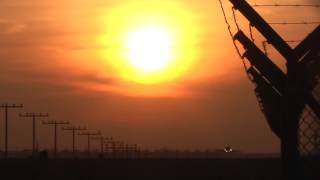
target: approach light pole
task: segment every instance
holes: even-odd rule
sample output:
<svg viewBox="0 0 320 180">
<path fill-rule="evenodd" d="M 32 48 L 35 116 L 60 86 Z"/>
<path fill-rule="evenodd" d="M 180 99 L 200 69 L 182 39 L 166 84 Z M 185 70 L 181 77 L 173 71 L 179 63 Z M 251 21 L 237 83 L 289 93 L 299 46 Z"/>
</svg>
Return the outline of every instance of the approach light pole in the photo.
<svg viewBox="0 0 320 180">
<path fill-rule="evenodd" d="M 99 131 L 97 132 L 88 132 L 78 133 L 78 135 L 88 136 L 87 137 L 87 150 L 88 158 L 90 158 L 90 141 L 92 137 L 92 136 L 96 136 L 101 135 L 101 132 Z"/>
<path fill-rule="evenodd" d="M 23 106 L 21 103 L 20 105 L 10 104 L 5 103 L 5 104 L 0 105 L 0 108 L 3 108 L 5 111 L 5 151 L 4 158 L 7 159 L 8 157 L 8 138 L 9 140 L 8 133 L 8 109 L 13 108 L 23 108 Z"/>
<path fill-rule="evenodd" d="M 57 156 L 57 145 L 58 147 L 57 140 L 57 126 L 60 125 L 65 125 L 70 123 L 66 121 L 60 121 L 52 120 L 50 121 L 43 121 L 42 123 L 46 125 L 53 125 L 54 129 L 54 158 L 58 157 Z"/>
<path fill-rule="evenodd" d="M 84 126 L 84 128 L 72 126 L 68 126 L 70 127 L 63 127 L 62 130 L 69 131 L 73 132 L 72 133 L 72 151 L 73 157 L 75 157 L 76 147 L 75 143 L 75 139 L 76 131 L 80 131 L 87 130 Z"/>
<path fill-rule="evenodd" d="M 111 140 L 111 138 L 100 136 L 96 136 L 98 137 L 92 137 L 93 140 L 98 140 L 100 143 L 100 150 L 102 156 L 104 153 L 104 149 L 105 141 L 107 141 Z"/>
<path fill-rule="evenodd" d="M 35 156 L 36 148 L 36 118 L 40 118 L 49 117 L 49 114 L 48 113 L 44 114 L 40 113 L 33 113 L 35 112 L 31 113 L 20 114 L 20 117 L 31 117 L 32 119 L 32 129 L 33 127 L 32 134 L 32 154 L 33 158 Z"/>
</svg>

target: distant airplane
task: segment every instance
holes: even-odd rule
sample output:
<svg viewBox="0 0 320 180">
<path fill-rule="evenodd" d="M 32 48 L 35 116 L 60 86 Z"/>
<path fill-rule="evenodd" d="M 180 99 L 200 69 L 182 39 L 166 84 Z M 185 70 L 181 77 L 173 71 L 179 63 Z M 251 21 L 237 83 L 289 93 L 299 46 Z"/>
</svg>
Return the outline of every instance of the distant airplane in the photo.
<svg viewBox="0 0 320 180">
<path fill-rule="evenodd" d="M 240 150 L 236 150 L 231 147 L 230 145 L 226 145 L 223 149 L 217 149 L 216 152 L 232 153 L 240 152 Z"/>
</svg>

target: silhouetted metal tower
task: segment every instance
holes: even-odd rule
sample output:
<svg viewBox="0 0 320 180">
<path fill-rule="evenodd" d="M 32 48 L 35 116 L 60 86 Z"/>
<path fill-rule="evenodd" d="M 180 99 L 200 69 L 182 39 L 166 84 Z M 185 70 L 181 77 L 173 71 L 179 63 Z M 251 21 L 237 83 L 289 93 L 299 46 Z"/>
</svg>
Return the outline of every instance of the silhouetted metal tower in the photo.
<svg viewBox="0 0 320 180">
<path fill-rule="evenodd" d="M 8 134 L 8 109 L 13 108 L 23 108 L 23 107 L 22 103 L 21 105 L 9 104 L 5 103 L 5 104 L 0 105 L 0 108 L 3 108 L 5 111 L 5 151 L 4 158 L 7 159 L 8 157 L 8 137 L 9 139 Z"/>
<path fill-rule="evenodd" d="M 31 117 L 32 119 L 32 130 L 33 128 L 32 133 L 32 155 L 35 156 L 36 148 L 36 118 L 42 118 L 49 117 L 49 114 L 48 113 L 44 114 L 40 113 L 33 113 L 35 112 L 31 113 L 20 114 L 20 117 Z"/>
<path fill-rule="evenodd" d="M 87 136 L 87 149 L 88 159 L 90 156 L 90 152 L 91 154 L 90 148 L 90 144 L 92 136 L 97 136 L 101 135 L 101 132 L 99 131 L 97 132 L 88 132 L 78 133 L 78 135 Z"/>
<path fill-rule="evenodd" d="M 42 123 L 46 125 L 53 125 L 54 129 L 54 158 L 58 157 L 57 156 L 57 150 L 58 146 L 57 141 L 57 126 L 60 125 L 66 125 L 70 123 L 66 121 L 60 121 L 52 120 L 50 121 L 43 121 Z"/>
<path fill-rule="evenodd" d="M 86 130 L 86 128 L 77 127 L 73 126 L 68 126 L 70 127 L 63 127 L 62 130 L 71 131 L 72 133 L 72 149 L 73 157 L 75 157 L 76 146 L 75 145 L 75 135 L 76 131 L 79 131 Z"/>
</svg>

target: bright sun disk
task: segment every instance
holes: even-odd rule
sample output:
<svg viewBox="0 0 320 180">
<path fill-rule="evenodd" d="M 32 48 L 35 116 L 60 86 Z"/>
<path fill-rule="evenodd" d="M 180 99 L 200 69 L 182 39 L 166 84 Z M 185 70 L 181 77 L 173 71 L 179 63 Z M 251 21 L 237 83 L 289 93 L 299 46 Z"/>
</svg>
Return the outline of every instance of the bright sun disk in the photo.
<svg viewBox="0 0 320 180">
<path fill-rule="evenodd" d="M 128 33 L 127 41 L 128 55 L 130 62 L 135 68 L 141 70 L 145 72 L 151 72 L 158 71 L 166 67 L 166 66 L 172 57 L 172 39 L 169 31 L 161 27 L 151 26 L 149 27 L 143 27 L 139 28 L 132 32 Z"/>
<path fill-rule="evenodd" d="M 192 13 L 186 9 L 177 1 L 149 0 L 140 0 L 121 3 L 105 16 L 101 16 L 101 22 L 105 23 L 105 33 L 98 37 L 98 41 L 108 47 L 100 52 L 107 66 L 111 68 L 117 78 L 123 80 L 141 84 L 163 84 L 183 77 L 192 67 L 197 56 L 198 48 L 195 46 L 197 42 L 198 26 L 194 20 Z"/>
</svg>

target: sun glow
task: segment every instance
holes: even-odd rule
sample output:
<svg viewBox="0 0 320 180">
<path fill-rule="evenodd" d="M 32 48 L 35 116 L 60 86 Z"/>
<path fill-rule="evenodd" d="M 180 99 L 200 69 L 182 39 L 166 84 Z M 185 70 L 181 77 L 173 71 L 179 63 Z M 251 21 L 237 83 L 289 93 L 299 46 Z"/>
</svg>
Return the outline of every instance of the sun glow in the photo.
<svg viewBox="0 0 320 180">
<path fill-rule="evenodd" d="M 161 27 L 155 27 L 149 26 L 151 27 L 143 27 L 129 33 L 128 34 L 127 46 L 128 50 L 128 57 L 133 66 L 136 68 L 146 72 L 151 72 L 158 71 L 165 67 L 172 58 L 172 39 L 169 32 L 165 29 Z"/>
<path fill-rule="evenodd" d="M 125 3 L 121 3 L 118 7 L 113 9 L 108 15 L 102 18 L 102 21 L 106 22 L 105 27 L 105 33 L 99 37 L 99 41 L 108 48 L 104 51 L 102 55 L 106 60 L 106 64 L 111 66 L 115 73 L 122 79 L 138 83 L 147 84 L 157 84 L 167 82 L 176 79 L 185 73 L 193 64 L 196 54 L 196 50 L 195 46 L 197 37 L 196 25 L 192 15 L 182 5 L 175 1 L 152 0 L 143 0 L 139 1 L 132 1 Z"/>
</svg>

